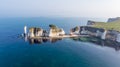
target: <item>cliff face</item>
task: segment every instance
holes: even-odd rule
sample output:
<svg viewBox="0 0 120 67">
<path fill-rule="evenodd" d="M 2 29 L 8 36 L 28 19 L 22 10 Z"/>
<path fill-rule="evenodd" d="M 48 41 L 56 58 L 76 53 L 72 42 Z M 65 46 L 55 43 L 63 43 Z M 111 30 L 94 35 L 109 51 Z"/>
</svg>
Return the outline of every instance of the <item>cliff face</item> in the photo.
<svg viewBox="0 0 120 67">
<path fill-rule="evenodd" d="M 106 30 L 102 28 L 97 28 L 89 26 L 81 26 L 80 29 L 80 34 L 83 35 L 88 35 L 92 36 L 99 37 L 102 39 L 105 39 L 115 41 L 120 42 L 120 33 L 118 31 L 112 30 Z M 106 33 L 105 34 L 105 32 L 106 32 Z"/>
<path fill-rule="evenodd" d="M 55 29 L 51 28 L 50 31 L 49 35 L 50 37 L 59 36 L 65 35 L 65 34 L 64 30 L 59 28 Z"/>
<path fill-rule="evenodd" d="M 115 17 L 117 18 L 109 18 L 107 22 L 113 22 L 119 20 L 120 20 L 120 17 Z"/>
<path fill-rule="evenodd" d="M 43 29 L 34 27 L 31 27 L 29 30 L 29 35 L 30 37 L 34 37 L 43 36 Z"/>
<path fill-rule="evenodd" d="M 117 40 L 117 35 L 120 33 L 114 30 L 108 30 L 106 34 L 106 39 L 112 40 L 115 41 Z"/>
<path fill-rule="evenodd" d="M 70 34 L 80 34 L 80 27 L 79 26 L 75 26 L 77 27 L 73 28 L 70 30 Z"/>
<path fill-rule="evenodd" d="M 58 28 L 57 26 L 51 24 L 50 26 L 49 24 L 50 30 L 49 35 L 50 37 L 59 36 L 65 35 L 65 33 L 63 29 L 62 28 Z"/>
<path fill-rule="evenodd" d="M 88 26 L 81 26 L 80 29 L 80 34 L 85 34 L 93 36 L 101 37 L 102 35 L 102 34 L 105 30 L 101 28 L 96 28 Z"/>
</svg>

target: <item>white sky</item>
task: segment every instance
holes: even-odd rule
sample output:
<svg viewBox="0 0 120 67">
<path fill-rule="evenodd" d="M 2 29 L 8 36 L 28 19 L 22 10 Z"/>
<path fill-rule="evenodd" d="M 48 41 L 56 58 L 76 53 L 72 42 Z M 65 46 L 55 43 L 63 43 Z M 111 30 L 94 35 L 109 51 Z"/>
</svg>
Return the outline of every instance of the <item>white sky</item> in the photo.
<svg viewBox="0 0 120 67">
<path fill-rule="evenodd" d="M 0 0 L 0 17 L 37 17 L 41 16 L 48 17 L 60 17 L 58 16 L 63 17 L 115 17 L 120 16 L 120 0 Z"/>
</svg>

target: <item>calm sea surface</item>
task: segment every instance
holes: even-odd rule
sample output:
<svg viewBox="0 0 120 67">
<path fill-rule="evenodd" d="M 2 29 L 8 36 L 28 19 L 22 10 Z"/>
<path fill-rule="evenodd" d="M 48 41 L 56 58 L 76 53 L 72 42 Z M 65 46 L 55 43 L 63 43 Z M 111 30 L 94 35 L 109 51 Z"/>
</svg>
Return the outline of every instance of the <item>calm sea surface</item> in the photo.
<svg viewBox="0 0 120 67">
<path fill-rule="evenodd" d="M 32 43 L 21 38 L 19 38 L 19 35 L 23 33 L 23 29 L 24 25 L 27 25 L 29 27 L 34 27 L 34 26 L 49 30 L 49 24 L 54 24 L 62 28 L 68 33 L 70 28 L 77 26 L 85 25 L 87 20 L 88 19 L 82 18 L 83 19 L 79 18 L 1 18 L 0 21 L 0 67 L 120 67 L 120 54 L 119 47 L 109 46 L 111 44 L 97 44 L 92 42 L 88 42 L 78 41 L 68 38 L 62 39 L 53 39 L 53 41 L 50 41 L 42 40 L 43 42 L 34 41 L 36 42 L 34 43 Z M 97 18 L 96 20 L 98 20 Z"/>
</svg>

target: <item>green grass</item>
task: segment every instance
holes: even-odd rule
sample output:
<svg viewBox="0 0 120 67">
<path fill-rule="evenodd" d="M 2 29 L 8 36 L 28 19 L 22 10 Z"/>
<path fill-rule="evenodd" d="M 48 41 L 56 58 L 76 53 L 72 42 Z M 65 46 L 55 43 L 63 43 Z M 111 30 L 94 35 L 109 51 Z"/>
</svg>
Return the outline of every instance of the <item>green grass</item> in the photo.
<svg viewBox="0 0 120 67">
<path fill-rule="evenodd" d="M 107 22 L 109 23 L 105 22 L 97 22 L 91 27 L 102 28 L 108 30 L 115 30 L 120 32 L 120 20 L 119 20 L 112 22 Z"/>
</svg>

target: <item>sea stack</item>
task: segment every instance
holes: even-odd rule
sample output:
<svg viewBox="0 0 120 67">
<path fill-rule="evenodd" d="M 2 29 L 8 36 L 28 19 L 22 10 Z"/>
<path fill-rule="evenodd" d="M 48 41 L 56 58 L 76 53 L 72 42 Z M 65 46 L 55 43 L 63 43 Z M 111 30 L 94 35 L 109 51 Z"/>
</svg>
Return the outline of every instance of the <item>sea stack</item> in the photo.
<svg viewBox="0 0 120 67">
<path fill-rule="evenodd" d="M 61 36 L 65 35 L 65 31 L 61 28 L 59 28 L 56 26 L 52 24 L 49 25 L 50 28 L 49 37 L 54 37 Z"/>
<path fill-rule="evenodd" d="M 30 28 L 29 29 L 29 36 L 32 37 L 40 37 L 44 35 L 45 33 L 42 32 L 45 31 L 41 28 L 37 27 L 32 27 Z"/>
<path fill-rule="evenodd" d="M 24 26 L 24 36 L 27 36 L 27 26 Z"/>
<path fill-rule="evenodd" d="M 101 37 L 101 39 L 105 40 L 106 38 L 107 30 L 105 30 Z"/>
<path fill-rule="evenodd" d="M 117 42 L 120 42 L 120 34 L 118 34 L 117 37 Z"/>
</svg>

